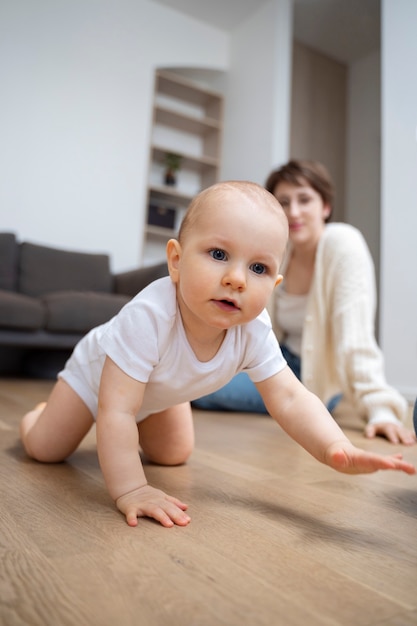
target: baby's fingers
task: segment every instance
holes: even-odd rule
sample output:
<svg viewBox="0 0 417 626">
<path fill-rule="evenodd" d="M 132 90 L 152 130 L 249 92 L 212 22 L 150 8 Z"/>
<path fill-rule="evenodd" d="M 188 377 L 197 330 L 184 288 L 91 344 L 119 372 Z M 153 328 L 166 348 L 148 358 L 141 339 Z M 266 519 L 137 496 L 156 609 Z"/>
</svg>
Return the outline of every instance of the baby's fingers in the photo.
<svg viewBox="0 0 417 626">
<path fill-rule="evenodd" d="M 171 496 L 167 496 L 167 500 L 174 504 L 179 508 L 184 511 L 188 509 L 188 505 L 185 503 L 176 498 Z"/>
<path fill-rule="evenodd" d="M 184 526 L 188 525 L 191 519 L 185 512 L 174 505 L 172 508 L 166 506 L 162 507 L 156 507 L 150 516 L 159 521 L 164 527 L 171 527 L 175 524 L 180 526 Z"/>
<path fill-rule="evenodd" d="M 341 472 L 350 474 L 367 473 L 371 473 L 380 470 L 399 470 L 411 475 L 416 473 L 415 467 L 411 464 L 403 460 L 400 453 L 395 455 L 385 456 L 357 449 L 346 451 L 342 448 L 331 450 L 329 464 L 335 469 Z"/>
<path fill-rule="evenodd" d="M 149 503 L 133 504 L 128 507 L 125 513 L 127 524 L 132 527 L 137 526 L 138 522 L 137 517 L 150 517 L 161 523 L 165 527 L 171 527 L 175 525 L 186 526 L 192 519 L 184 512 L 187 507 L 185 503 L 178 501 L 179 505 L 167 498 L 165 502 L 159 504 L 150 502 Z"/>
<path fill-rule="evenodd" d="M 138 526 L 137 525 L 138 523 L 137 519 L 137 515 L 136 510 L 131 510 L 127 512 L 126 517 L 127 524 L 132 527 Z"/>
<path fill-rule="evenodd" d="M 399 470 L 411 475 L 416 473 L 416 468 L 410 463 L 404 461 L 402 453 L 398 453 L 396 454 L 387 456 L 383 456 L 375 455 L 380 461 L 380 465 L 379 469 L 388 469 Z"/>
<path fill-rule="evenodd" d="M 416 469 L 414 465 L 403 460 L 403 457 L 401 453 L 399 453 L 390 457 L 391 458 L 394 465 L 393 469 L 395 469 L 403 471 L 408 474 L 412 475 L 416 473 Z"/>
<path fill-rule="evenodd" d="M 160 522 L 165 527 L 171 527 L 175 524 L 181 526 L 186 526 L 192 519 L 180 508 L 174 503 L 169 501 L 171 499 L 167 498 L 166 502 L 159 504 L 150 503 L 142 506 L 141 507 L 137 514 L 139 517 L 145 516 L 150 517 Z M 188 505 L 182 505 L 186 507 Z"/>
<path fill-rule="evenodd" d="M 182 526 L 187 525 L 190 521 L 190 517 L 185 512 L 189 505 L 174 497 L 169 496 L 162 491 L 154 488 L 147 484 L 141 487 L 119 497 L 116 501 L 116 506 L 125 515 L 128 526 L 138 526 L 137 517 L 150 517 L 161 523 L 164 527 L 171 527 L 175 524 Z"/>
</svg>

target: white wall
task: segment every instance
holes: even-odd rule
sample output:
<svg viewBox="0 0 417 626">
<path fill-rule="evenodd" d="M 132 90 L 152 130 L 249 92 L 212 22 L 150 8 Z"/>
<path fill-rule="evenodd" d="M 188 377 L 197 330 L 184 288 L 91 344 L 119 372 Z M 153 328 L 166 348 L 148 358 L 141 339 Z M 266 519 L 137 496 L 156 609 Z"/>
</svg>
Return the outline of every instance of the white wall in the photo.
<svg viewBox="0 0 417 626">
<path fill-rule="evenodd" d="M 332 221 L 343 221 L 345 216 L 346 141 L 347 111 L 347 82 L 348 70 L 346 65 L 315 50 L 298 41 L 294 41 L 292 62 L 293 66 L 292 79 L 291 129 L 290 152 L 291 157 L 299 159 L 311 159 L 321 161 L 328 168 L 334 184 L 335 192 Z"/>
<path fill-rule="evenodd" d="M 7 0 L 0 3 L 0 173 L 0 229 L 15 231 L 19 238 L 55 246 L 81 250 L 110 252 L 114 270 L 129 269 L 140 261 L 145 201 L 154 68 L 160 65 L 190 65 L 225 70 L 229 67 L 229 35 L 148 0 Z"/>
<path fill-rule="evenodd" d="M 346 191 L 345 221 L 355 225 L 363 234 L 369 246 L 375 264 L 378 284 L 379 283 L 380 247 L 380 187 L 381 107 L 380 103 L 381 95 L 380 66 L 381 58 L 379 50 L 349 65 L 348 76 L 348 101 Z"/>
<path fill-rule="evenodd" d="M 292 34 L 292 0 L 273 0 L 260 8 L 258 12 L 231 33 L 231 62 L 226 93 L 224 149 L 223 153 L 224 163 L 222 177 L 228 179 L 250 179 L 263 185 L 271 169 L 287 160 L 289 152 Z"/>
<path fill-rule="evenodd" d="M 380 322 L 382 346 L 385 354 L 387 376 L 390 382 L 410 398 L 417 397 L 417 280 L 416 276 L 417 260 L 417 141 L 417 82 L 416 78 L 417 56 L 416 26 L 417 22 L 417 2 L 413 0 L 382 0 L 382 162 L 381 175 L 382 179 L 381 246 L 381 317 Z"/>
</svg>

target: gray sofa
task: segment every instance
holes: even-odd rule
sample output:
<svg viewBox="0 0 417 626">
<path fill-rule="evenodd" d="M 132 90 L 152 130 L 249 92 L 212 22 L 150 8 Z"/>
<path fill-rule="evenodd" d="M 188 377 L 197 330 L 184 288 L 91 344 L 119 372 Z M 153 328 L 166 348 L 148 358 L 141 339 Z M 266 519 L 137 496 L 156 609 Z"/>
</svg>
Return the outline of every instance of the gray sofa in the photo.
<svg viewBox="0 0 417 626">
<path fill-rule="evenodd" d="M 29 242 L 19 242 L 15 234 L 3 232 L 0 236 L 0 374 L 25 375 L 43 378 L 53 378 L 62 367 L 76 343 L 92 328 L 108 320 L 120 310 L 130 299 L 150 282 L 167 274 L 167 265 L 163 263 L 116 274 L 111 273 L 109 256 L 105 254 L 92 254 L 58 249 Z"/>
</svg>

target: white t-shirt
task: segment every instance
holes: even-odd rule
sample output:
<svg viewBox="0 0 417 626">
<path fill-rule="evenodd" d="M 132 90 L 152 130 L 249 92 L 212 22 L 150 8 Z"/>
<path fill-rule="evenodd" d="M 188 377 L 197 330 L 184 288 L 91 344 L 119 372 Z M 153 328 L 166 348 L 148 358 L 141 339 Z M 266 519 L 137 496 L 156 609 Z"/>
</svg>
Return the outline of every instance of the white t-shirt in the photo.
<svg viewBox="0 0 417 626">
<path fill-rule="evenodd" d="M 150 284 L 134 298 L 110 321 L 92 330 L 79 342 L 64 369 L 59 375 L 79 394 L 95 417 L 97 410 L 97 400 L 102 369 L 107 355 L 126 373 L 134 379 L 147 384 L 141 409 L 137 417 L 138 422 L 150 414 L 213 392 L 231 380 L 237 372 L 246 371 L 254 383 L 267 379 L 286 366 L 266 309 L 254 320 L 243 326 L 237 326 L 227 330 L 223 343 L 214 358 L 207 362 L 202 362 L 197 359 L 186 337 L 177 303 L 175 286 L 169 277 L 164 277 Z"/>
<path fill-rule="evenodd" d="M 288 293 L 285 289 L 285 285 L 280 284 L 278 288 L 278 294 L 276 298 L 276 309 L 275 318 L 276 322 L 282 330 L 284 334 L 282 342 L 289 348 L 294 355 L 301 356 L 302 335 L 305 318 L 308 299 L 309 295 L 305 294 L 300 295 Z"/>
</svg>

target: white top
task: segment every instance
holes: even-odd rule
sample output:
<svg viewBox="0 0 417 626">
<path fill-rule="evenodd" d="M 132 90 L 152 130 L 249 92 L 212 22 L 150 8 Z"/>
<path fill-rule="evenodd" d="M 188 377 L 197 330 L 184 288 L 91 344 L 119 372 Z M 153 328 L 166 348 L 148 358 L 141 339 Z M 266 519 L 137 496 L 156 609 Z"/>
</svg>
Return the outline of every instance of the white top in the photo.
<svg viewBox="0 0 417 626">
<path fill-rule="evenodd" d="M 361 232 L 347 223 L 327 224 L 318 246 L 313 277 L 307 304 L 306 314 L 303 326 L 301 350 L 301 377 L 304 384 L 325 402 L 340 391 L 363 419 L 374 423 L 406 419 L 408 408 L 406 400 L 392 387 L 388 385 L 385 377 L 383 355 L 376 342 L 374 324 L 376 309 L 376 290 L 373 261 Z M 278 321 L 274 316 L 274 328 L 280 341 L 283 334 Z M 280 298 L 280 290 L 275 290 L 274 298 Z M 288 255 L 281 272 L 285 275 L 285 267 Z"/>
<path fill-rule="evenodd" d="M 302 335 L 308 298 L 308 294 L 301 295 L 288 293 L 285 289 L 285 284 L 283 283 L 278 287 L 279 293 L 279 298 L 277 298 L 276 319 L 278 324 L 283 332 L 283 338 L 282 343 L 285 343 L 292 353 L 300 357 L 301 353 Z"/>
<path fill-rule="evenodd" d="M 259 382 L 279 372 L 286 364 L 273 331 L 269 314 L 265 310 L 254 320 L 245 325 L 233 327 L 227 330 L 223 343 L 214 358 L 207 362 L 202 362 L 197 359 L 186 337 L 177 303 L 175 286 L 169 277 L 164 277 L 150 284 L 126 305 L 113 319 L 89 332 L 78 344 L 60 376 L 79 394 L 95 416 L 97 412 L 97 398 L 103 364 L 107 354 L 125 373 L 136 380 L 147 383 L 142 407 L 137 417 L 138 422 L 151 413 L 158 412 L 176 404 L 195 399 L 219 389 L 241 371 L 246 371 L 253 382 Z"/>
</svg>

